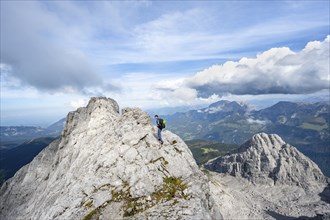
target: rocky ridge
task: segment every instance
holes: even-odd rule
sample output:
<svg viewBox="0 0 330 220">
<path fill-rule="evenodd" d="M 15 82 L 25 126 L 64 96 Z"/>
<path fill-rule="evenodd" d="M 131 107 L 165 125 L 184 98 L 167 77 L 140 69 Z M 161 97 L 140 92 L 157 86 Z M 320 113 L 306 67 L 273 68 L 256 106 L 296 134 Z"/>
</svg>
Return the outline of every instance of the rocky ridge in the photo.
<svg viewBox="0 0 330 220">
<path fill-rule="evenodd" d="M 212 160 L 205 164 L 205 167 L 210 170 L 221 173 L 228 173 L 234 176 L 242 177 L 247 179 L 253 183 L 268 184 L 273 185 L 277 184 L 294 185 L 300 185 L 307 188 L 310 183 L 315 181 L 325 183 L 327 179 L 315 163 L 300 152 L 294 147 L 284 142 L 279 136 L 274 134 L 270 135 L 263 133 L 261 133 L 254 136 L 239 148 L 229 154 Z"/>
<path fill-rule="evenodd" d="M 315 101 L 306 103 L 288 102 L 280 102 L 272 106 L 257 111 L 235 102 L 222 101 L 212 104 L 207 108 L 196 110 L 185 111 L 167 116 L 168 125 L 168 129 L 177 134 L 185 140 L 207 139 L 207 140 L 220 142 L 228 144 L 243 144 L 255 134 L 262 132 L 277 134 L 315 162 L 326 176 L 330 177 L 330 128 L 330 101 L 314 103 Z"/>
<path fill-rule="evenodd" d="M 92 98 L 87 106 L 76 111 L 68 114 L 65 128 L 60 139 L 53 142 L 46 148 L 30 163 L 18 171 L 15 176 L 2 185 L 0 192 L 0 219 L 7 219 L 135 219 L 169 219 L 173 218 L 190 219 L 222 219 L 211 195 L 206 177 L 199 169 L 194 160 L 190 151 L 183 141 L 177 136 L 168 131 L 163 132 L 164 145 L 160 145 L 155 135 L 156 129 L 152 125 L 149 115 L 137 108 L 125 108 L 119 114 L 119 106 L 114 100 L 106 98 Z"/>
<path fill-rule="evenodd" d="M 226 155 L 212 160 L 205 164 L 205 168 L 213 171 L 208 174 L 211 191 L 219 207 L 220 211 L 225 219 L 294 219 L 298 218 L 303 219 L 330 219 L 330 205 L 329 178 L 325 177 L 315 163 L 301 153 L 294 147 L 286 143 L 277 135 L 269 135 L 262 133 L 253 136 L 252 139 L 245 143 L 238 149 Z"/>
<path fill-rule="evenodd" d="M 149 115 L 137 108 L 126 108 L 120 111 L 118 105 L 114 100 L 106 98 L 92 98 L 87 106 L 68 114 L 65 128 L 60 139 L 54 141 L 46 148 L 29 164 L 25 166 L 0 188 L 0 219 L 177 219 L 296 219 L 330 219 L 330 194 L 329 179 L 323 175 L 318 166 L 292 146 L 286 143 L 278 135 L 257 134 L 238 149 L 224 156 L 209 161 L 205 166 L 207 175 L 203 174 L 196 164 L 189 149 L 179 137 L 168 131 L 163 132 L 164 145 L 160 145 L 156 136 L 156 128 L 152 125 Z"/>
</svg>

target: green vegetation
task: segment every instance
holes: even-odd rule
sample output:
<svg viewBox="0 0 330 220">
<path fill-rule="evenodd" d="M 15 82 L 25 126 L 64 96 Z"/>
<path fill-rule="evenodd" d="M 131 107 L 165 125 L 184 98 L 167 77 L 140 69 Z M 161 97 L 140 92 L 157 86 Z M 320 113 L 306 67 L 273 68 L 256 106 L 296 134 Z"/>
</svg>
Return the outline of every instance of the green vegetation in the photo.
<svg viewBox="0 0 330 220">
<path fill-rule="evenodd" d="M 87 220 L 98 219 L 98 218 L 100 214 L 100 212 L 101 206 L 93 210 L 83 218 L 83 220 Z"/>
<path fill-rule="evenodd" d="M 179 150 L 178 148 L 174 146 L 174 150 L 175 149 L 177 153 L 182 154 L 183 151 Z"/>
<path fill-rule="evenodd" d="M 203 154 L 207 154 L 213 152 L 219 152 L 219 150 L 211 148 L 200 148 L 203 150 Z"/>
<path fill-rule="evenodd" d="M 84 207 L 87 208 L 87 209 L 92 207 L 93 206 L 93 202 L 94 201 L 90 200 L 89 201 L 85 203 Z"/>
<path fill-rule="evenodd" d="M 159 203 L 168 201 L 173 200 L 173 205 L 178 204 L 178 198 L 184 199 L 188 199 L 191 197 L 183 191 L 188 188 L 186 183 L 180 178 L 172 176 L 163 178 L 163 184 L 160 190 L 157 191 L 148 196 L 133 198 L 130 192 L 130 188 L 127 182 L 123 182 L 123 187 L 120 191 L 111 190 L 112 200 L 106 202 L 100 206 L 94 209 L 83 218 L 83 220 L 89 220 L 98 218 L 100 214 L 102 209 L 106 207 L 110 202 L 123 202 L 123 208 L 122 206 L 124 212 L 123 216 L 126 217 L 132 216 L 156 205 Z M 88 201 L 84 206 L 90 208 L 92 205 L 92 201 Z"/>
<path fill-rule="evenodd" d="M 328 128 L 328 125 L 324 123 L 324 124 L 317 123 L 316 125 L 316 123 L 312 123 L 304 122 L 300 127 L 304 129 L 308 129 L 313 130 L 320 131 L 324 129 Z"/>
<path fill-rule="evenodd" d="M 233 128 L 236 129 L 240 128 L 240 124 L 232 123 L 227 123 L 222 125 L 225 126 L 229 128 Z"/>
<path fill-rule="evenodd" d="M 234 103 L 227 103 L 221 102 L 221 111 L 210 113 L 207 109 L 193 110 L 185 112 L 173 114 L 167 118 L 169 122 L 168 129 L 175 133 L 185 140 L 199 165 L 214 157 L 221 156 L 225 151 L 226 147 L 210 147 L 213 143 L 210 141 L 216 141 L 220 143 L 237 144 L 241 145 L 251 138 L 255 134 L 262 132 L 270 134 L 278 134 L 286 142 L 296 147 L 306 155 L 316 162 L 325 175 L 330 176 L 329 156 L 330 148 L 329 142 L 330 132 L 330 119 L 329 115 L 330 107 L 330 102 L 306 103 L 280 102 L 272 106 L 256 111 L 249 112 L 246 108 L 243 108 Z M 207 152 L 199 148 L 213 148 L 219 150 L 219 152 Z M 198 143 L 197 139 L 207 140 L 210 143 Z M 215 107 L 219 104 L 215 103 L 212 105 Z M 197 147 L 194 142 L 197 142 Z M 227 149 L 231 150 L 229 146 Z"/>
<path fill-rule="evenodd" d="M 169 176 L 170 174 L 166 168 L 167 162 L 163 156 L 158 158 L 150 161 L 150 163 L 155 163 L 159 161 L 161 162 L 158 168 L 159 171 L 164 174 L 163 183 L 159 190 L 154 192 L 150 196 L 136 197 L 134 198 L 131 193 L 131 188 L 128 182 L 124 181 L 120 190 L 111 189 L 111 185 L 107 184 L 101 186 L 98 190 L 102 189 L 106 190 L 107 186 L 111 192 L 112 196 L 111 200 L 107 201 L 100 206 L 94 209 L 85 216 L 82 220 L 89 220 L 98 219 L 102 210 L 107 207 L 109 203 L 114 202 L 118 202 L 122 203 L 123 216 L 126 217 L 133 216 L 138 213 L 142 212 L 162 202 L 173 200 L 172 206 L 179 203 L 178 199 L 189 199 L 190 197 L 185 191 L 188 187 L 186 183 L 184 183 L 183 179 L 173 176 Z M 93 200 L 89 200 L 84 203 L 84 207 L 88 209 L 93 207 Z"/>
<path fill-rule="evenodd" d="M 168 160 L 167 162 L 164 157 L 160 157 L 154 160 L 151 160 L 150 163 L 155 163 L 160 160 L 162 161 L 162 164 L 163 162 L 166 166 L 168 164 Z"/>
<path fill-rule="evenodd" d="M 192 152 L 195 159 L 198 165 L 201 165 L 205 163 L 209 160 L 217 157 L 222 156 L 231 151 L 239 147 L 238 145 L 232 144 L 225 144 L 217 142 L 204 140 L 189 140 L 191 141 L 186 141 L 186 143 Z"/>
<path fill-rule="evenodd" d="M 185 184 L 181 178 L 173 177 L 173 176 L 171 177 L 167 177 L 163 179 L 164 184 L 163 185 L 163 198 L 165 198 L 167 202 L 168 201 L 176 197 L 179 198 L 189 199 L 188 198 L 188 194 L 187 196 L 184 192 L 185 189 L 187 189 L 187 184 Z"/>
</svg>

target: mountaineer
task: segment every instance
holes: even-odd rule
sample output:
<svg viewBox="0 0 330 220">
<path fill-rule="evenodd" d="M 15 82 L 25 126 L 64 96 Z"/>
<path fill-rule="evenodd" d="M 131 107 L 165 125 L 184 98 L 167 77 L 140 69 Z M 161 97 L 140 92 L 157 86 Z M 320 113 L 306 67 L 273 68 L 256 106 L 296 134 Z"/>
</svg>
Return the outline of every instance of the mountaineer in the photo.
<svg viewBox="0 0 330 220">
<path fill-rule="evenodd" d="M 156 119 L 156 123 L 158 130 L 158 139 L 162 145 L 163 143 L 163 141 L 161 136 L 161 132 L 164 127 L 165 129 L 166 120 L 164 120 L 158 117 L 158 115 L 155 115 L 154 118 Z"/>
</svg>

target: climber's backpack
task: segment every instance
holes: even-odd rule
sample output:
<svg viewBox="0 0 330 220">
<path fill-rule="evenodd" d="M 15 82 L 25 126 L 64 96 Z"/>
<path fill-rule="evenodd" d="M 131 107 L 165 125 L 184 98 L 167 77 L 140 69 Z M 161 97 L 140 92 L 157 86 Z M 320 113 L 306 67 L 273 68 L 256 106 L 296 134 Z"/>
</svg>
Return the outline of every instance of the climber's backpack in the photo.
<svg viewBox="0 0 330 220">
<path fill-rule="evenodd" d="M 159 119 L 159 121 L 161 128 L 165 128 L 166 122 L 167 121 L 163 119 Z"/>
</svg>

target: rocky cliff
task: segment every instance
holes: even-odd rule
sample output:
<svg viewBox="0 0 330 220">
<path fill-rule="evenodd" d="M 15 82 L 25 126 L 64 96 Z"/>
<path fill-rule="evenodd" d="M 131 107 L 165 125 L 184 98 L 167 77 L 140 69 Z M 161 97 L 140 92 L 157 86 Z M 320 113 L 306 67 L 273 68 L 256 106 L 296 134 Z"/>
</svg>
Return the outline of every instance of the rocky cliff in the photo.
<svg viewBox="0 0 330 220">
<path fill-rule="evenodd" d="M 68 114 L 65 128 L 60 139 L 53 142 L 46 148 L 30 163 L 18 171 L 15 176 L 2 185 L 0 192 L 0 219 L 130 219 L 169 219 L 173 218 L 190 219 L 222 219 L 221 215 L 215 205 L 211 196 L 207 179 L 197 166 L 190 151 L 184 142 L 177 136 L 168 131 L 163 132 L 164 145 L 160 145 L 155 135 L 156 130 L 147 114 L 136 108 L 126 108 L 120 113 L 118 105 L 114 100 L 106 98 L 92 98 L 87 107 L 81 108 Z"/>
<path fill-rule="evenodd" d="M 285 143 L 277 134 L 270 135 L 263 133 L 255 135 L 238 149 L 227 155 L 209 161 L 205 166 L 207 169 L 221 173 L 228 173 L 234 176 L 244 177 L 253 183 L 270 184 L 302 185 L 306 189 L 310 183 L 315 181 L 322 182 L 326 182 L 326 178 L 315 163 L 300 152 L 294 147 Z"/>
<path fill-rule="evenodd" d="M 263 133 L 254 136 L 238 149 L 224 156 L 210 160 L 204 167 L 210 170 L 209 177 L 211 190 L 222 214 L 225 219 L 294 219 L 298 218 L 305 219 L 330 219 L 330 204 L 329 179 L 324 176 L 316 164 L 297 150 L 296 148 L 286 143 L 277 135 L 270 135 Z"/>
<path fill-rule="evenodd" d="M 177 136 L 168 131 L 163 132 L 164 145 L 159 144 L 156 135 L 156 129 L 152 124 L 149 115 L 137 108 L 126 108 L 121 111 L 114 100 L 106 98 L 92 98 L 87 106 L 67 115 L 65 128 L 60 139 L 54 141 L 28 164 L 18 171 L 15 176 L 3 184 L 0 190 L 0 219 L 128 219 L 243 219 L 330 219 L 330 194 L 329 179 L 323 175 L 318 166 L 292 146 L 286 143 L 277 135 L 258 134 L 235 151 L 210 161 L 205 166 L 207 175 L 201 172 L 185 143 Z"/>
</svg>

